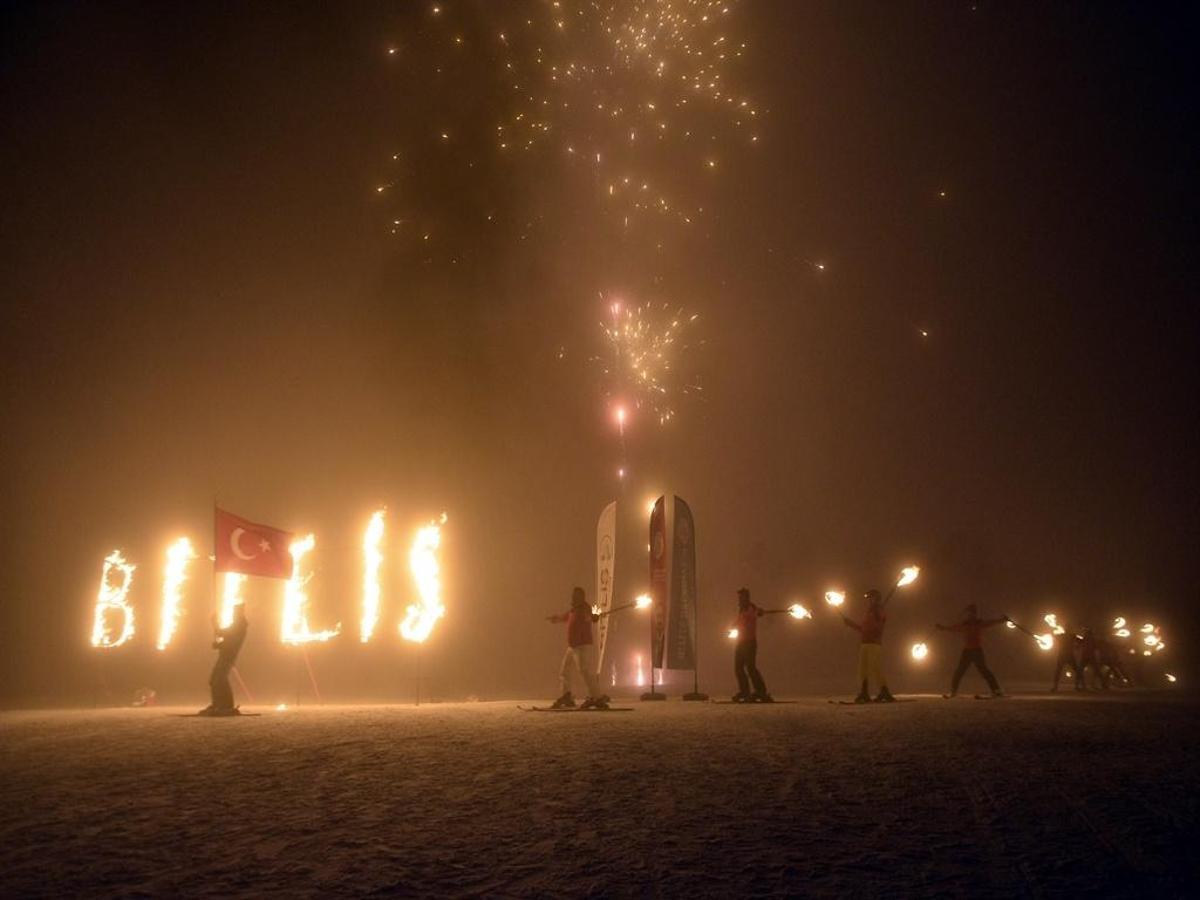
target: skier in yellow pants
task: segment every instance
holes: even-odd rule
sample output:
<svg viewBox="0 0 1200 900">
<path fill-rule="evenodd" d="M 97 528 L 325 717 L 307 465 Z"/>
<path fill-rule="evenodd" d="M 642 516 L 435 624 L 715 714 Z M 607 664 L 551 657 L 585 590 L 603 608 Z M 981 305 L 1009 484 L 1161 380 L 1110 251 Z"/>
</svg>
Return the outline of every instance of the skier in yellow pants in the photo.
<svg viewBox="0 0 1200 900">
<path fill-rule="evenodd" d="M 886 620 L 881 593 L 877 590 L 870 590 L 863 596 L 868 602 L 868 608 L 861 622 L 856 622 L 843 615 L 843 620 L 846 625 L 860 632 L 861 638 L 858 666 L 858 677 L 860 684 L 860 691 L 854 700 L 858 703 L 872 702 L 868 686 L 872 680 L 879 686 L 879 692 L 875 698 L 875 702 L 894 702 L 895 698 L 889 691 L 882 669 L 882 634 Z"/>
</svg>

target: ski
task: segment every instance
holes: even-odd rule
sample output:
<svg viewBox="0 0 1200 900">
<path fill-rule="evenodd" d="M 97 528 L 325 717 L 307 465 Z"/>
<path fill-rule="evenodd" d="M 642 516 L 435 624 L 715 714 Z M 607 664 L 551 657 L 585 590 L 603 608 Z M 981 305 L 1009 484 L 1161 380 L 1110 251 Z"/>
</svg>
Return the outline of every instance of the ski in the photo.
<svg viewBox="0 0 1200 900">
<path fill-rule="evenodd" d="M 795 704 L 799 702 L 795 700 L 748 701 L 718 700 L 711 700 L 711 704 L 720 705 L 749 706 L 768 706 L 786 704 Z"/>
<path fill-rule="evenodd" d="M 593 712 L 597 713 L 608 712 L 619 712 L 634 711 L 633 707 L 609 707 L 603 708 L 591 707 L 587 708 L 573 707 L 565 707 L 555 708 L 551 707 L 523 706 L 518 705 L 518 709 L 524 711 L 541 712 L 564 713 L 584 713 Z"/>
</svg>

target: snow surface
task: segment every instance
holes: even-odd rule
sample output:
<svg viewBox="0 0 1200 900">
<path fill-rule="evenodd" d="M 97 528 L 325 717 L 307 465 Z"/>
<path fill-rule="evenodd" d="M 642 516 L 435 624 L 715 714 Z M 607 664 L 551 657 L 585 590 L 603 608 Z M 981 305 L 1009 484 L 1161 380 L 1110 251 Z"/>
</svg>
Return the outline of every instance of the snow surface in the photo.
<svg viewBox="0 0 1200 900">
<path fill-rule="evenodd" d="M 446 895 L 732 896 L 777 894 L 1010 896 L 1196 894 L 1197 704 L 1189 699 L 1129 695 L 1113 698 L 1042 697 L 981 702 L 930 698 L 892 706 L 846 707 L 814 699 L 774 708 L 635 702 L 631 714 L 553 715 L 520 712 L 514 702 L 379 707 L 308 707 L 243 719 L 174 718 L 164 709 L 0 713 L 0 896 Z"/>
</svg>

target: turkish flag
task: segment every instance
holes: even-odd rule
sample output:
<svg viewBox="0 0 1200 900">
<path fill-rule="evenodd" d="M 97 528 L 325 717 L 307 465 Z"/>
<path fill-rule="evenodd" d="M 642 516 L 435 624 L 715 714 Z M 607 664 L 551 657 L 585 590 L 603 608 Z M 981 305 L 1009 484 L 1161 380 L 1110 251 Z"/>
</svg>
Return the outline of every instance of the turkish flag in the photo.
<svg viewBox="0 0 1200 900">
<path fill-rule="evenodd" d="M 215 511 L 215 571 L 287 579 L 291 577 L 293 561 L 289 549 L 293 537 L 290 532 L 251 522 L 218 508 Z"/>
</svg>

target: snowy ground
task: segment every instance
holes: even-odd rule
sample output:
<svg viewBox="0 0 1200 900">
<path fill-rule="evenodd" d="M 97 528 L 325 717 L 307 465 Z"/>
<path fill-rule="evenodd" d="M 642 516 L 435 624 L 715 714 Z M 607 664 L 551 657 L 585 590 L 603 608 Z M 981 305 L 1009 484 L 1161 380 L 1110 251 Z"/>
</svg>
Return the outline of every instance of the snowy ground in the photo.
<svg viewBox="0 0 1200 900">
<path fill-rule="evenodd" d="M 0 716 L 0 888 L 1 896 L 289 894 L 734 896 L 772 894 L 981 896 L 1110 894 L 1196 895 L 1199 705 L 1179 697 L 1042 697 L 993 702 L 933 700 L 866 708 L 832 706 L 821 700 L 754 708 L 666 702 L 606 716 L 521 713 L 512 702 L 401 707 L 322 707 L 222 720 L 170 717 L 164 709 L 5 713 Z"/>
</svg>

